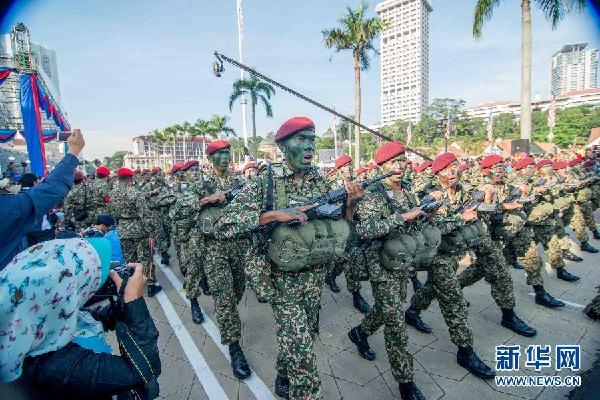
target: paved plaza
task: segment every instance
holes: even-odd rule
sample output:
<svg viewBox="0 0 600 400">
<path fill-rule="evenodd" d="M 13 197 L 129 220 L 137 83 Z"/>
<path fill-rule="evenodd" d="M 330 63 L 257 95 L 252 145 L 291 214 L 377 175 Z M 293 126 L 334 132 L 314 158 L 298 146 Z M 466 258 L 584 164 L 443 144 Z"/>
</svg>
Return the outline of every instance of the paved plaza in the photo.
<svg viewBox="0 0 600 400">
<path fill-rule="evenodd" d="M 159 343 L 162 362 L 162 374 L 159 380 L 162 399 L 176 400 L 215 399 L 265 399 L 278 398 L 274 393 L 276 344 L 274 320 L 269 305 L 258 303 L 254 294 L 248 289 L 239 307 L 243 328 L 242 346 L 254 373 L 250 381 L 242 382 L 233 377 L 229 364 L 227 348 L 219 344 L 219 336 L 211 297 L 202 296 L 199 301 L 208 319 L 200 326 L 192 323 L 188 304 L 181 288 L 182 277 L 175 261 L 170 269 L 159 269 L 157 276 L 165 293 L 147 301 L 160 334 Z M 502 344 L 540 345 L 581 344 L 582 371 L 590 367 L 600 346 L 600 323 L 592 321 L 581 312 L 582 306 L 591 300 L 600 281 L 600 255 L 583 254 L 585 260 L 582 264 L 568 262 L 567 269 L 582 278 L 579 283 L 567 283 L 548 273 L 544 278 L 547 291 L 568 304 L 564 309 L 550 310 L 534 304 L 532 289 L 525 283 L 524 271 L 511 269 L 516 293 L 518 315 L 539 332 L 535 338 L 520 337 L 500 326 L 501 313 L 491 297 L 489 285 L 483 280 L 463 292 L 470 303 L 469 318 L 475 337 L 475 350 L 491 367 L 495 363 L 495 346 Z M 343 291 L 334 295 L 326 286 L 323 292 L 319 334 L 316 347 L 324 399 L 370 400 L 399 398 L 398 386 L 392 376 L 385 350 L 382 330 L 369 340 L 378 357 L 373 363 L 360 358 L 347 336 L 348 330 L 359 323 L 362 317 L 352 306 L 351 297 L 345 287 L 345 282 L 341 276 L 337 281 Z M 409 350 L 414 356 L 415 381 L 428 399 L 562 399 L 571 388 L 507 388 L 497 387 L 493 381 L 486 382 L 474 377 L 456 364 L 456 348 L 451 342 L 437 303 L 435 301 L 431 308 L 422 314 L 423 320 L 433 328 L 433 334 L 423 334 L 408 326 Z M 525 358 L 522 353 L 520 371 L 511 375 L 555 375 L 554 368 L 546 368 L 539 372 L 523 366 Z M 363 292 L 372 305 L 370 285 L 363 282 Z M 573 243 L 572 250 L 579 255 L 578 244 Z M 590 240 L 593 245 L 600 247 L 600 241 Z M 558 374 L 569 375 L 570 371 L 563 371 Z M 423 282 L 426 276 L 423 272 L 420 277 Z M 413 294 L 409 284 L 408 296 Z"/>
</svg>

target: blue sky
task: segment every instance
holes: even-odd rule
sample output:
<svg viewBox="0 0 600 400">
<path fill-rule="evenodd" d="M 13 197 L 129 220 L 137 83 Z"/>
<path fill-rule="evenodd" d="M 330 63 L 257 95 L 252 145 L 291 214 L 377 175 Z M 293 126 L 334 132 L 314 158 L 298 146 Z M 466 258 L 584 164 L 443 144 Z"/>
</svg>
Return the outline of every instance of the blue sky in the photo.
<svg viewBox="0 0 600 400">
<path fill-rule="evenodd" d="M 2 22 L 1 31 L 8 32 L 14 23 L 21 21 L 27 25 L 34 40 L 54 49 L 57 54 L 63 104 L 72 126 L 82 128 L 88 144 L 85 153 L 87 157 L 103 156 L 119 149 L 131 150 L 131 137 L 179 122 L 207 118 L 214 113 L 229 114 L 228 101 L 232 82 L 239 77 L 239 70 L 227 65 L 223 77 L 215 78 L 211 71 L 214 49 L 237 58 L 236 0 L 171 0 L 167 1 L 117 0 L 21 0 L 16 3 Z M 350 53 L 333 54 L 323 46 L 321 29 L 334 27 L 347 6 L 355 6 L 358 0 L 244 0 L 244 55 L 246 63 L 308 95 L 351 115 L 353 108 L 353 73 Z M 506 0 L 496 11 L 493 19 L 485 24 L 482 40 L 474 40 L 471 34 L 472 17 L 475 0 L 433 0 L 433 12 L 430 17 L 430 100 L 437 97 L 463 98 L 469 106 L 487 100 L 519 99 L 520 65 L 520 0 Z M 539 12 L 533 13 L 533 91 L 544 98 L 549 96 L 550 56 L 566 43 L 585 41 L 592 47 L 600 46 L 599 19 L 589 10 L 583 14 L 568 16 L 554 32 Z M 286 119 L 295 115 L 306 115 L 314 119 L 320 133 L 332 123 L 330 115 L 279 90 L 273 100 L 274 118 L 267 120 L 262 109 L 258 111 L 257 124 L 259 133 L 274 131 Z M 370 70 L 363 74 L 363 122 L 373 123 L 379 119 L 379 59 L 375 56 Z M 231 125 L 241 133 L 240 106 L 233 109 Z M 369 10 L 373 15 L 376 2 L 371 0 Z"/>
</svg>

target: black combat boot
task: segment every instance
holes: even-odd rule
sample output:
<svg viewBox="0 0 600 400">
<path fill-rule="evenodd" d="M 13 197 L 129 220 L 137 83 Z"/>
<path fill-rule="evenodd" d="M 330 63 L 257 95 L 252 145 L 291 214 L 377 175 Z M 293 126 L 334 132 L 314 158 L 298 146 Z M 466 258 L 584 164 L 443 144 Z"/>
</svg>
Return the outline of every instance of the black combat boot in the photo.
<svg viewBox="0 0 600 400">
<path fill-rule="evenodd" d="M 421 318 L 418 311 L 411 305 L 405 312 L 405 321 L 408 325 L 412 326 L 420 332 L 430 334 L 432 331 L 431 327 L 424 323 Z"/>
<path fill-rule="evenodd" d="M 535 336 L 537 333 L 535 329 L 529 326 L 517 316 L 512 308 L 501 308 L 502 316 L 501 325 L 522 336 L 531 337 Z"/>
<path fill-rule="evenodd" d="M 586 241 L 583 242 L 582 241 L 580 247 L 582 251 L 583 251 L 591 253 L 598 253 L 599 251 L 599 250 L 593 247 Z"/>
<path fill-rule="evenodd" d="M 336 282 L 336 278 L 335 276 L 331 274 L 327 274 L 325 278 L 325 282 L 332 292 L 336 293 L 340 292 L 340 289 Z"/>
<path fill-rule="evenodd" d="M 600 315 L 592 306 L 592 304 L 589 304 L 584 308 L 583 313 L 584 313 L 590 318 L 596 320 L 600 320 Z"/>
<path fill-rule="evenodd" d="M 147 285 L 147 296 L 149 297 L 153 297 L 162 290 L 162 289 L 161 285 L 156 282 L 155 283 L 151 283 Z"/>
<path fill-rule="evenodd" d="M 349 331 L 348 336 L 350 339 L 356 346 L 360 356 L 367 360 L 372 361 L 376 358 L 376 354 L 370 347 L 368 341 L 368 336 L 363 333 L 359 325 L 353 328 Z"/>
<path fill-rule="evenodd" d="M 371 310 L 371 306 L 368 303 L 362 296 L 359 291 L 357 291 L 352 293 L 353 299 L 353 306 L 362 313 L 366 314 Z"/>
<path fill-rule="evenodd" d="M 204 317 L 200 306 L 196 298 L 190 299 L 192 320 L 195 324 L 202 324 L 204 321 Z"/>
<path fill-rule="evenodd" d="M 535 293 L 535 301 L 536 303 L 546 307 L 551 308 L 563 307 L 566 305 L 561 301 L 557 300 L 552 296 L 546 292 L 542 285 L 535 285 L 533 286 Z"/>
<path fill-rule="evenodd" d="M 583 258 L 573 253 L 569 250 L 562 250 L 562 258 L 566 260 L 577 262 L 582 262 L 583 260 Z"/>
<path fill-rule="evenodd" d="M 208 278 L 204 277 L 199 281 L 199 286 L 201 289 L 204 295 L 210 296 L 212 294 L 208 285 L 207 279 Z"/>
<path fill-rule="evenodd" d="M 277 376 L 275 382 L 275 393 L 279 396 L 285 399 L 289 399 L 289 378 L 278 375 Z"/>
<path fill-rule="evenodd" d="M 416 275 L 414 275 L 410 277 L 410 281 L 411 280 L 414 292 L 418 292 L 417 291 L 422 289 L 423 287 L 423 285 Z"/>
<path fill-rule="evenodd" d="M 523 270 L 524 268 L 524 266 L 518 261 L 516 261 L 514 265 L 513 263 L 513 268 L 519 270 Z"/>
<path fill-rule="evenodd" d="M 401 400 L 425 400 L 425 397 L 414 383 L 413 381 L 408 382 L 399 384 L 399 389 L 401 396 Z"/>
<path fill-rule="evenodd" d="M 580 278 L 566 271 L 567 270 L 563 267 L 559 267 L 556 271 L 557 278 L 570 282 L 574 282 L 579 280 Z"/>
<path fill-rule="evenodd" d="M 465 347 L 460 347 L 459 345 L 457 355 L 457 361 L 459 365 L 466 369 L 474 375 L 482 379 L 493 379 L 495 376 L 495 372 L 490 368 L 478 357 L 474 351 L 471 346 Z"/>
<path fill-rule="evenodd" d="M 231 364 L 234 376 L 241 380 L 248 378 L 252 372 L 248 364 L 240 346 L 238 341 L 229 345 L 229 353 L 231 357 Z"/>
<path fill-rule="evenodd" d="M 161 257 L 161 263 L 166 266 L 169 266 L 170 256 L 167 251 L 164 251 L 160 253 Z"/>
<path fill-rule="evenodd" d="M 600 233 L 597 228 L 592 231 L 593 237 L 596 240 L 600 240 Z"/>
</svg>

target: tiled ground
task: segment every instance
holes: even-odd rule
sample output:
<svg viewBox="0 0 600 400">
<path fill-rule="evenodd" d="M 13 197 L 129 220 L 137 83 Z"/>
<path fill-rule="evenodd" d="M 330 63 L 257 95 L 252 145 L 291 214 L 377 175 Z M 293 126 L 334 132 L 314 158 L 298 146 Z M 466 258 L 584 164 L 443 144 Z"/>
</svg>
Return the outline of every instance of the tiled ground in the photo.
<svg viewBox="0 0 600 400">
<path fill-rule="evenodd" d="M 377 355 L 375 362 L 369 362 L 359 357 L 346 332 L 363 317 L 353 308 L 344 280 L 339 278 L 341 293 L 333 294 L 326 287 L 323 293 L 318 342 L 316 347 L 324 399 L 399 399 L 398 387 L 391 375 L 381 331 L 369 340 Z M 471 305 L 469 319 L 474 330 L 476 352 L 492 366 L 494 361 L 494 347 L 502 343 L 527 344 L 580 344 L 582 348 L 582 371 L 590 367 L 595 351 L 600 350 L 600 323 L 590 321 L 576 305 L 556 310 L 545 309 L 534 303 L 530 288 L 526 285 L 523 271 L 511 270 L 516 294 L 518 315 L 539 331 L 535 338 L 522 338 L 499 326 L 501 314 L 491 297 L 488 284 L 483 280 L 463 292 Z M 440 313 L 438 305 L 434 303 L 430 309 L 423 313 L 423 319 L 433 327 L 433 333 L 427 336 L 409 327 L 410 352 L 414 355 L 415 381 L 428 399 L 561 399 L 570 388 L 502 388 L 474 377 L 456 364 L 455 351 Z M 170 400 L 210 398 L 195 374 L 161 306 L 156 299 L 149 299 L 148 304 L 160 333 L 160 348 L 162 353 L 161 398 Z M 276 351 L 273 317 L 269 305 L 258 303 L 253 293 L 248 290 L 239 308 L 243 325 L 242 346 L 250 364 L 259 378 L 272 390 L 275 376 L 274 366 Z M 159 272 L 158 276 L 168 298 L 217 380 L 229 399 L 256 399 L 248 385 L 233 378 L 228 362 L 204 327 L 192 323 L 188 307 L 163 273 Z M 574 284 L 557 280 L 552 274 L 545 275 L 545 285 L 549 293 L 561 299 L 578 304 L 586 304 L 595 294 L 594 286 L 600 283 L 600 254 L 594 255 L 585 254 L 585 263 L 568 263 L 568 270 L 582 277 L 581 282 Z M 216 322 L 211 298 L 203 296 L 199 301 L 211 321 Z M 546 369 L 538 373 L 530 369 L 522 369 L 521 375 L 556 374 L 554 370 Z M 370 287 L 366 282 L 362 293 L 372 302 Z M 175 264 L 171 269 L 182 280 Z M 600 247 L 600 241 L 591 240 L 592 245 Z M 579 253 L 578 244 L 573 243 L 574 252 Z M 413 293 L 409 286 L 409 296 Z"/>
</svg>

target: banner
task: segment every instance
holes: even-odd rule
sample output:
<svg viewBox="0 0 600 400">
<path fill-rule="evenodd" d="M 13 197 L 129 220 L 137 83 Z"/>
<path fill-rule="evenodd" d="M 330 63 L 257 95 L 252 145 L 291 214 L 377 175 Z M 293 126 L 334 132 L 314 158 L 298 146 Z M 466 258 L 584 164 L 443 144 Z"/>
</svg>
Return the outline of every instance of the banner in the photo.
<svg viewBox="0 0 600 400">
<path fill-rule="evenodd" d="M 22 74 L 20 77 L 20 99 L 23 122 L 24 129 L 22 133 L 26 141 L 31 170 L 34 173 L 38 176 L 47 176 L 45 150 L 43 144 L 43 135 L 41 122 L 40 107 L 38 95 L 39 94 L 37 80 L 34 74 Z"/>
<path fill-rule="evenodd" d="M 2 84 L 10 74 L 11 70 L 8 68 L 4 67 L 0 67 L 0 85 L 2 85 Z"/>
<path fill-rule="evenodd" d="M 0 129 L 0 143 L 5 143 L 10 141 L 14 139 L 15 136 L 17 131 L 14 129 Z"/>
</svg>

